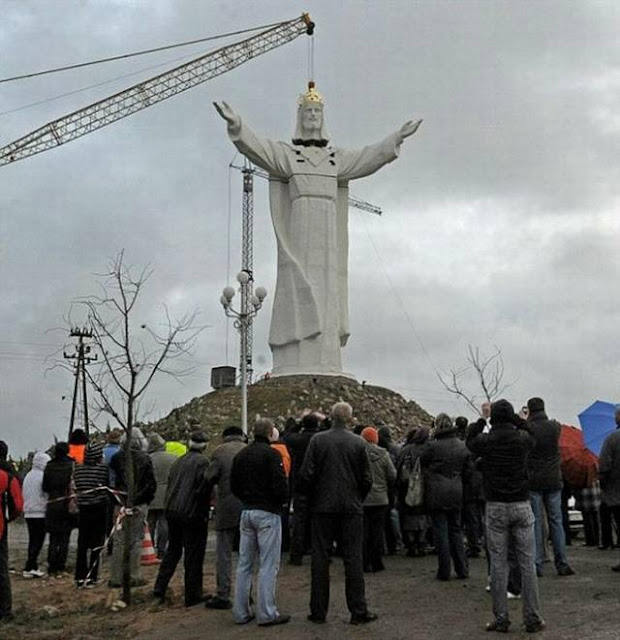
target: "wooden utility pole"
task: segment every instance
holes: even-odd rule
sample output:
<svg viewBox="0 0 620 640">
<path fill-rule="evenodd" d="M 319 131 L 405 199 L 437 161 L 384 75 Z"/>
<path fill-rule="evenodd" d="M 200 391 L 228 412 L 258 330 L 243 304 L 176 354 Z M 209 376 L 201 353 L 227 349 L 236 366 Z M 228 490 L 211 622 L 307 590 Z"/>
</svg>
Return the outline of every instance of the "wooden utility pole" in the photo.
<svg viewBox="0 0 620 640">
<path fill-rule="evenodd" d="M 86 377 L 85 366 L 91 362 L 97 360 L 97 354 L 90 356 L 91 346 L 84 343 L 84 338 L 88 339 L 92 338 L 92 330 L 85 327 L 81 328 L 75 327 L 70 330 L 70 337 L 78 337 L 78 343 L 75 347 L 75 351 L 71 354 L 63 353 L 64 358 L 75 360 L 75 380 L 69 428 L 69 438 L 74 430 L 75 417 L 80 381 L 82 386 L 83 416 L 83 424 L 84 430 L 87 436 L 89 435 L 89 428 Z"/>
</svg>

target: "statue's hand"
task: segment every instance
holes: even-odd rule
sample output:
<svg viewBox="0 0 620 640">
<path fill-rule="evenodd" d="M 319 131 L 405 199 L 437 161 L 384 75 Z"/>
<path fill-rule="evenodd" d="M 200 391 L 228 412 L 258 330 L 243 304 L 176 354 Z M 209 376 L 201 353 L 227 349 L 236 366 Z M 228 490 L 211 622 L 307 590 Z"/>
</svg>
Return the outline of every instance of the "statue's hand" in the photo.
<svg viewBox="0 0 620 640">
<path fill-rule="evenodd" d="M 217 111 L 221 117 L 227 121 L 229 127 L 234 127 L 239 125 L 240 118 L 230 106 L 225 102 L 223 101 L 219 103 L 215 102 L 213 103 Z"/>
<path fill-rule="evenodd" d="M 400 133 L 403 139 L 410 136 L 414 134 L 422 123 L 422 119 L 415 122 L 411 121 L 406 122 L 400 129 Z"/>
</svg>

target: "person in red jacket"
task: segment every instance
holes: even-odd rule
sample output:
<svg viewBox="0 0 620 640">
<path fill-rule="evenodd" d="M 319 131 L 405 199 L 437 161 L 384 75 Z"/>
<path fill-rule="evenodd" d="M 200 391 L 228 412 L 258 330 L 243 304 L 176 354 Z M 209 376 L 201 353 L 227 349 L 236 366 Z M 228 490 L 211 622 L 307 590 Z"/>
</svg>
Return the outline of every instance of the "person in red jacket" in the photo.
<svg viewBox="0 0 620 640">
<path fill-rule="evenodd" d="M 12 606 L 11 587 L 8 563 L 8 522 L 18 517 L 23 512 L 23 500 L 20 483 L 11 464 L 7 460 L 8 448 L 5 442 L 0 441 L 0 574 L 0 621 L 12 618 Z"/>
</svg>

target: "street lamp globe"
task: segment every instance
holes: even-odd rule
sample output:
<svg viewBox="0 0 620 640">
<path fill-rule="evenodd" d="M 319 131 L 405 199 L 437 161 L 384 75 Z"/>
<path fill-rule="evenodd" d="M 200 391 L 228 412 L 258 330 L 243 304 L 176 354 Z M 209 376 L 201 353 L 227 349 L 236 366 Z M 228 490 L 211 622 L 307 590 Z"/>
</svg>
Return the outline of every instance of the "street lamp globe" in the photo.
<svg viewBox="0 0 620 640">
<path fill-rule="evenodd" d="M 241 271 L 237 274 L 237 278 L 238 282 L 242 285 L 246 285 L 250 281 L 250 277 L 247 271 Z"/>
<path fill-rule="evenodd" d="M 257 287 L 255 291 L 255 294 L 261 303 L 265 299 L 267 295 L 267 290 L 263 287 Z"/>
<path fill-rule="evenodd" d="M 222 297 L 226 299 L 226 300 L 230 305 L 230 303 L 235 295 L 235 290 L 232 286 L 228 286 L 223 289 L 223 295 Z"/>
</svg>

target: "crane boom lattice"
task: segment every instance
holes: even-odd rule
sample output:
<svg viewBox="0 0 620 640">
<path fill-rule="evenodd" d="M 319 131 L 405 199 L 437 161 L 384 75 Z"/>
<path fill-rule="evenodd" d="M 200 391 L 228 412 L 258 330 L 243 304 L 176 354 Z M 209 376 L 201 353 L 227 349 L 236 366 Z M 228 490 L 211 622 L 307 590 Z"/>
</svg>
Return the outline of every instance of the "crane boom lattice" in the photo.
<svg viewBox="0 0 620 640">
<path fill-rule="evenodd" d="M 312 34 L 314 26 L 306 13 L 301 17 L 285 22 L 242 41 L 228 45 L 131 87 L 116 94 L 51 122 L 0 149 L 0 166 L 5 165 L 68 142 L 191 88 L 225 72 L 229 71 L 258 56 L 293 40 L 303 33 Z"/>
</svg>

